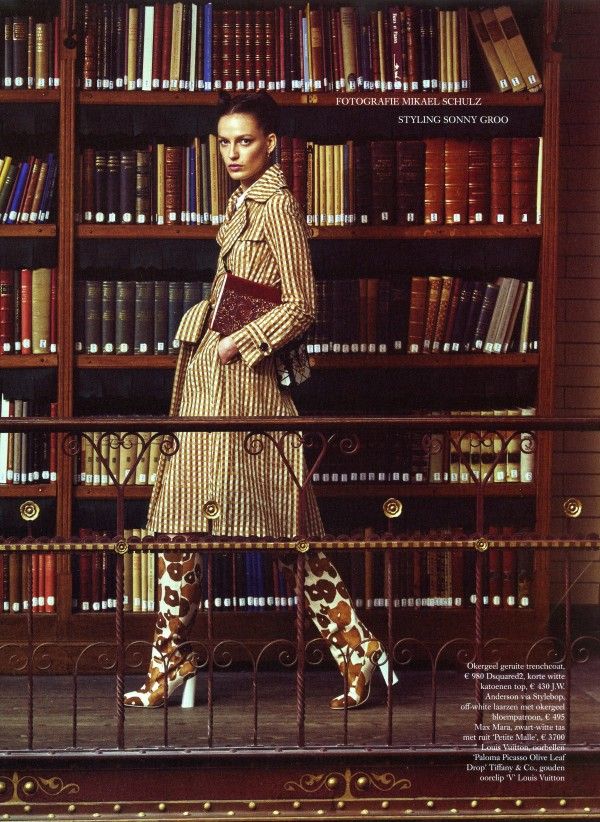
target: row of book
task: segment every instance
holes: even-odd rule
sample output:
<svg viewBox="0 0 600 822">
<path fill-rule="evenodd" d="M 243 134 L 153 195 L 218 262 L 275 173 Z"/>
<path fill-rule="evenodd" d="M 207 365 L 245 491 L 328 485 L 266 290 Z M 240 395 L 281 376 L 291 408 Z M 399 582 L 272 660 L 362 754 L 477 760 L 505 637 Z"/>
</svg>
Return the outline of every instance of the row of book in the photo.
<svg viewBox="0 0 600 822">
<path fill-rule="evenodd" d="M 60 83 L 59 60 L 60 39 L 59 18 L 55 16 L 42 15 L 37 10 L 35 15 L 0 16 L 0 29 L 3 33 L 3 37 L 0 41 L 0 52 L 2 56 L 3 76 L 2 83 L 3 89 L 39 89 L 58 88 Z"/>
<path fill-rule="evenodd" d="M 393 608 L 446 607 L 470 607 L 476 604 L 475 577 L 475 555 L 474 551 L 413 549 L 394 551 L 392 555 L 392 604 Z M 293 579 L 274 555 L 262 551 L 229 552 L 211 552 L 212 572 L 212 607 L 217 610 L 292 610 L 296 604 Z M 483 563 L 482 586 L 482 604 L 486 607 L 529 607 L 533 567 L 533 552 L 526 548 L 518 551 L 493 549 L 479 560 Z M 73 559 L 73 610 L 97 612 L 116 609 L 116 557 L 113 552 L 78 553 Z M 389 598 L 385 589 L 384 552 L 379 550 L 349 552 L 333 551 L 329 555 L 340 572 L 357 607 L 368 610 L 388 607 Z M 138 550 L 129 551 L 124 557 L 123 574 L 124 586 L 123 607 L 126 612 L 152 612 L 157 604 L 156 554 L 143 550 L 143 542 Z M 201 574 L 200 609 L 208 609 L 208 553 L 200 554 Z M 464 533 L 431 532 L 405 535 L 410 537 L 467 538 Z M 378 538 L 372 528 L 352 534 L 352 539 Z M 128 529 L 125 537 L 144 538 L 145 529 Z M 490 529 L 492 535 L 513 535 L 514 528 Z M 80 538 L 101 539 L 102 534 L 82 530 Z"/>
<path fill-rule="evenodd" d="M 28 155 L 26 159 L 18 160 L 9 155 L 0 156 L 0 219 L 4 224 L 27 223 L 46 223 L 54 219 L 55 201 L 54 195 L 57 182 L 57 163 L 54 153 L 48 153 L 45 158 Z"/>
<path fill-rule="evenodd" d="M 351 224 L 397 225 L 485 224 L 514 225 L 541 223 L 542 138 L 512 137 L 481 139 L 430 137 L 420 140 L 386 140 L 322 144 L 300 138 L 282 136 L 276 152 L 290 189 L 305 210 L 309 225 L 339 227 Z M 80 222 L 135 224 L 218 224 L 224 220 L 224 210 L 232 185 L 217 151 L 216 136 L 193 137 L 186 145 L 149 144 L 143 148 L 86 148 L 79 154 L 79 200 L 76 209 Z"/>
<path fill-rule="evenodd" d="M 81 439 L 81 447 L 78 463 L 75 469 L 75 484 L 98 486 L 113 485 L 110 472 L 120 484 L 139 485 L 151 485 L 155 484 L 160 452 L 160 437 L 151 438 L 155 435 L 150 432 L 142 432 L 130 433 L 124 432 L 108 435 L 101 432 L 86 432 Z"/>
<path fill-rule="evenodd" d="M 515 351 L 522 353 L 537 350 L 536 334 L 531 335 L 534 285 L 533 281 L 523 281 L 517 278 L 501 276 L 493 283 L 476 280 L 462 281 L 459 277 L 443 276 L 412 277 L 408 325 L 407 353 L 458 353 L 467 352 L 499 354 Z"/>
<path fill-rule="evenodd" d="M 305 207 L 308 224 L 316 226 L 341 226 L 349 224 L 402 225 L 480 225 L 487 224 L 510 225 L 541 223 L 542 137 L 496 137 L 488 139 L 441 137 L 427 137 L 421 140 L 385 140 L 323 144 L 291 138 L 281 140 L 282 169 L 295 196 Z M 439 123 L 441 115 L 420 116 L 420 122 Z"/>
<path fill-rule="evenodd" d="M 181 318 L 187 309 L 209 296 L 211 284 L 207 282 L 172 280 L 103 280 L 87 279 L 77 281 L 75 292 L 75 348 L 76 352 L 112 354 L 157 354 L 176 353 L 179 342 L 174 338 Z"/>
<path fill-rule="evenodd" d="M 360 446 L 358 453 L 348 455 L 331 448 L 312 477 L 313 482 L 321 484 L 372 483 L 442 483 L 465 484 L 478 482 L 493 483 L 534 482 L 535 455 L 534 440 L 531 434 L 497 430 L 493 418 L 501 416 L 535 416 L 535 408 L 531 407 L 440 412 L 453 416 L 460 415 L 481 417 L 485 427 L 478 431 L 468 432 L 457 430 L 442 432 L 433 429 L 428 432 L 396 432 L 383 438 L 362 433 L 358 435 Z"/>
<path fill-rule="evenodd" d="M 47 483 L 56 481 L 57 461 L 57 435 L 46 431 L 18 432 L 0 431 L 0 485 L 15 484 Z M 57 416 L 57 404 L 34 400 L 10 398 L 0 394 L 0 419 L 52 416 Z"/>
<path fill-rule="evenodd" d="M 385 278 L 370 277 L 317 280 L 316 322 L 307 339 L 307 353 L 456 353 L 475 352 L 496 353 L 517 352 L 524 353 L 537 351 L 537 314 L 533 281 L 522 281 L 516 278 L 500 277 L 494 284 L 448 275 L 431 275 L 411 278 L 410 292 Z"/>
<path fill-rule="evenodd" d="M 80 75 L 83 89 L 199 91 L 224 90 L 236 91 L 253 90 L 315 92 L 392 91 L 457 92 L 471 88 L 469 16 L 494 91 L 538 91 L 542 84 L 509 5 L 479 11 L 462 6 L 449 10 L 412 4 L 391 5 L 381 9 L 358 9 L 353 6 L 280 5 L 268 8 L 221 8 L 210 2 L 155 2 L 141 5 L 123 2 L 84 2 L 81 22 L 83 51 Z"/>
<path fill-rule="evenodd" d="M 27 612 L 30 608 L 33 613 L 54 613 L 56 609 L 56 555 L 49 553 L 34 553 L 24 556 L 14 553 L 0 554 L 0 612 L 9 613 Z"/>
<path fill-rule="evenodd" d="M 57 268 L 41 267 L 40 268 L 0 269 L 0 355 L 13 353 L 32 354 L 55 353 L 57 349 Z"/>
</svg>

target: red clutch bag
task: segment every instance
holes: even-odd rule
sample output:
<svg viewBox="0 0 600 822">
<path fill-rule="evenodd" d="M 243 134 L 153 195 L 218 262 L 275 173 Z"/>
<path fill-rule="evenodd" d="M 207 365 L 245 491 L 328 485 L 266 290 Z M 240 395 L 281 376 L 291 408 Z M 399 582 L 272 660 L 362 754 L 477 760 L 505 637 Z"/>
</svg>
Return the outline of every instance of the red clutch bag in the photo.
<svg viewBox="0 0 600 822">
<path fill-rule="evenodd" d="M 281 303 L 281 292 L 279 287 L 257 283 L 235 275 L 230 272 L 226 272 L 223 284 L 216 302 L 209 328 L 227 336 L 266 313 L 274 307 Z"/>
</svg>

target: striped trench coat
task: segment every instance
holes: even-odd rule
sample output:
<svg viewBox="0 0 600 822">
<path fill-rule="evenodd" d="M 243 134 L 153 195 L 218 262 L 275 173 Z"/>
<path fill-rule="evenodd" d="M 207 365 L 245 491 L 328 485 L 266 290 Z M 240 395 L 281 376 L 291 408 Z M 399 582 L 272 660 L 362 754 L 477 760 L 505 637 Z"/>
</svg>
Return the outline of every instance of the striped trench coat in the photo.
<svg viewBox="0 0 600 822">
<path fill-rule="evenodd" d="M 314 281 L 305 220 L 287 185 L 279 165 L 270 166 L 251 187 L 239 208 L 234 208 L 242 188 L 238 188 L 228 200 L 226 217 L 216 237 L 221 247 L 210 299 L 186 311 L 177 333 L 180 343 L 170 413 L 179 416 L 297 416 L 297 410 L 287 390 L 278 385 L 272 353 L 307 329 L 314 318 Z M 208 523 L 202 511 L 205 502 L 214 501 L 220 506 L 220 517 L 211 523 L 215 535 L 293 537 L 299 535 L 297 490 L 282 459 L 271 442 L 261 437 L 264 447 L 257 455 L 244 449 L 244 432 L 185 433 L 180 433 L 180 448 L 173 456 L 161 457 L 149 508 L 148 528 L 158 533 L 208 532 Z M 237 275 L 270 285 L 281 285 L 282 304 L 232 334 L 241 354 L 223 365 L 216 353 L 220 334 L 207 328 L 207 315 L 221 285 L 226 267 Z M 323 527 L 313 492 L 309 487 L 302 535 L 317 537 L 323 535 Z M 283 440 L 284 452 L 299 479 L 305 472 L 303 452 L 293 434 Z M 278 439 L 286 432 L 271 432 Z"/>
</svg>

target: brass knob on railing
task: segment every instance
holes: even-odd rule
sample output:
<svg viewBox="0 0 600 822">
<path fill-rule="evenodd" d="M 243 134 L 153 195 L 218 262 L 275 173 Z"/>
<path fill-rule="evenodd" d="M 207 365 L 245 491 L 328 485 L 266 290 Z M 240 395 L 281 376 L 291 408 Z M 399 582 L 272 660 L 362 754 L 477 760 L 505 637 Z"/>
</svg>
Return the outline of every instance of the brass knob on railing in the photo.
<svg viewBox="0 0 600 822">
<path fill-rule="evenodd" d="M 0 780 L 0 795 L 4 794 L 7 791 L 8 787 L 8 783 L 4 780 Z"/>
<path fill-rule="evenodd" d="M 563 511 L 566 517 L 571 518 L 575 518 L 579 517 L 582 511 L 582 501 L 576 498 L 572 497 L 565 500 L 563 504 Z"/>
<path fill-rule="evenodd" d="M 338 784 L 338 780 L 336 776 L 331 776 L 327 779 L 326 783 L 327 787 L 332 790 L 336 788 Z"/>
<path fill-rule="evenodd" d="M 310 543 L 306 540 L 298 540 L 295 545 L 297 552 L 301 553 L 305 553 L 309 551 L 310 547 Z"/>
<path fill-rule="evenodd" d="M 403 508 L 402 502 L 395 498 L 388 498 L 383 505 L 383 512 L 385 516 L 389 519 L 396 518 L 400 516 L 402 512 Z"/>
<path fill-rule="evenodd" d="M 30 795 L 34 793 L 36 788 L 36 783 L 32 780 L 27 780 L 23 785 L 22 789 L 25 794 Z"/>
<path fill-rule="evenodd" d="M 489 541 L 483 537 L 477 538 L 474 543 L 474 546 L 477 551 L 484 552 L 489 549 Z"/>
<path fill-rule="evenodd" d="M 115 552 L 120 555 L 125 555 L 129 550 L 129 545 L 127 541 L 122 539 L 117 541 L 114 547 Z"/>
<path fill-rule="evenodd" d="M 205 517 L 210 520 L 214 520 L 219 518 L 221 513 L 221 509 L 219 503 L 215 501 L 207 501 L 203 506 L 202 510 Z"/>
<path fill-rule="evenodd" d="M 32 500 L 27 500 L 20 505 L 20 515 L 23 520 L 27 522 L 31 522 L 36 520 L 39 516 L 40 512 L 40 508 L 38 504 Z"/>
<path fill-rule="evenodd" d="M 357 778 L 356 783 L 356 787 L 360 790 L 364 790 L 368 787 L 369 781 L 367 777 L 365 776 L 361 776 Z"/>
</svg>

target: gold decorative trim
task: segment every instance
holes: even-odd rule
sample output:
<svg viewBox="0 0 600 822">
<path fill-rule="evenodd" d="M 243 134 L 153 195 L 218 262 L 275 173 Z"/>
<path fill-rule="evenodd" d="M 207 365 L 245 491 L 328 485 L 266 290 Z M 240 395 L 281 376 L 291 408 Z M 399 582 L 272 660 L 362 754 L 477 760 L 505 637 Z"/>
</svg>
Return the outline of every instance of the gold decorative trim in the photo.
<svg viewBox="0 0 600 822">
<path fill-rule="evenodd" d="M 401 501 L 393 497 L 386 500 L 383 505 L 383 512 L 386 517 L 390 519 L 399 517 L 402 514 L 403 506 Z"/>
<path fill-rule="evenodd" d="M 338 786 L 338 777 L 344 782 L 344 793 L 338 798 L 342 800 L 365 799 L 353 793 L 353 789 L 363 793 L 368 788 L 387 792 L 395 788 L 402 790 L 408 790 L 411 786 L 411 781 L 405 778 L 398 779 L 390 772 L 379 774 L 362 772 L 353 772 L 348 768 L 343 772 L 331 772 L 327 774 L 304 774 L 298 782 L 290 781 L 286 782 L 284 786 L 285 790 L 290 791 L 299 790 L 306 794 L 313 794 L 325 787 L 331 790 Z"/>
<path fill-rule="evenodd" d="M 577 498 L 572 497 L 565 500 L 563 504 L 563 511 L 565 515 L 569 518 L 575 518 L 579 517 L 582 511 L 582 502 Z"/>
<path fill-rule="evenodd" d="M 48 778 L 20 775 L 15 771 L 11 777 L 0 777 L 0 783 L 5 784 L 5 789 L 0 795 L 0 806 L 14 804 L 21 804 L 24 800 L 21 794 L 25 794 L 28 799 L 41 793 L 46 797 L 55 798 L 65 793 L 71 795 L 79 793 L 81 787 L 75 783 L 65 783 L 62 778 L 56 776 Z M 5 799 L 2 795 L 13 786 L 11 796 Z"/>
<path fill-rule="evenodd" d="M 27 500 L 20 505 L 20 515 L 23 520 L 28 522 L 37 520 L 39 516 L 40 512 L 40 507 L 35 501 L 31 500 Z"/>
</svg>

